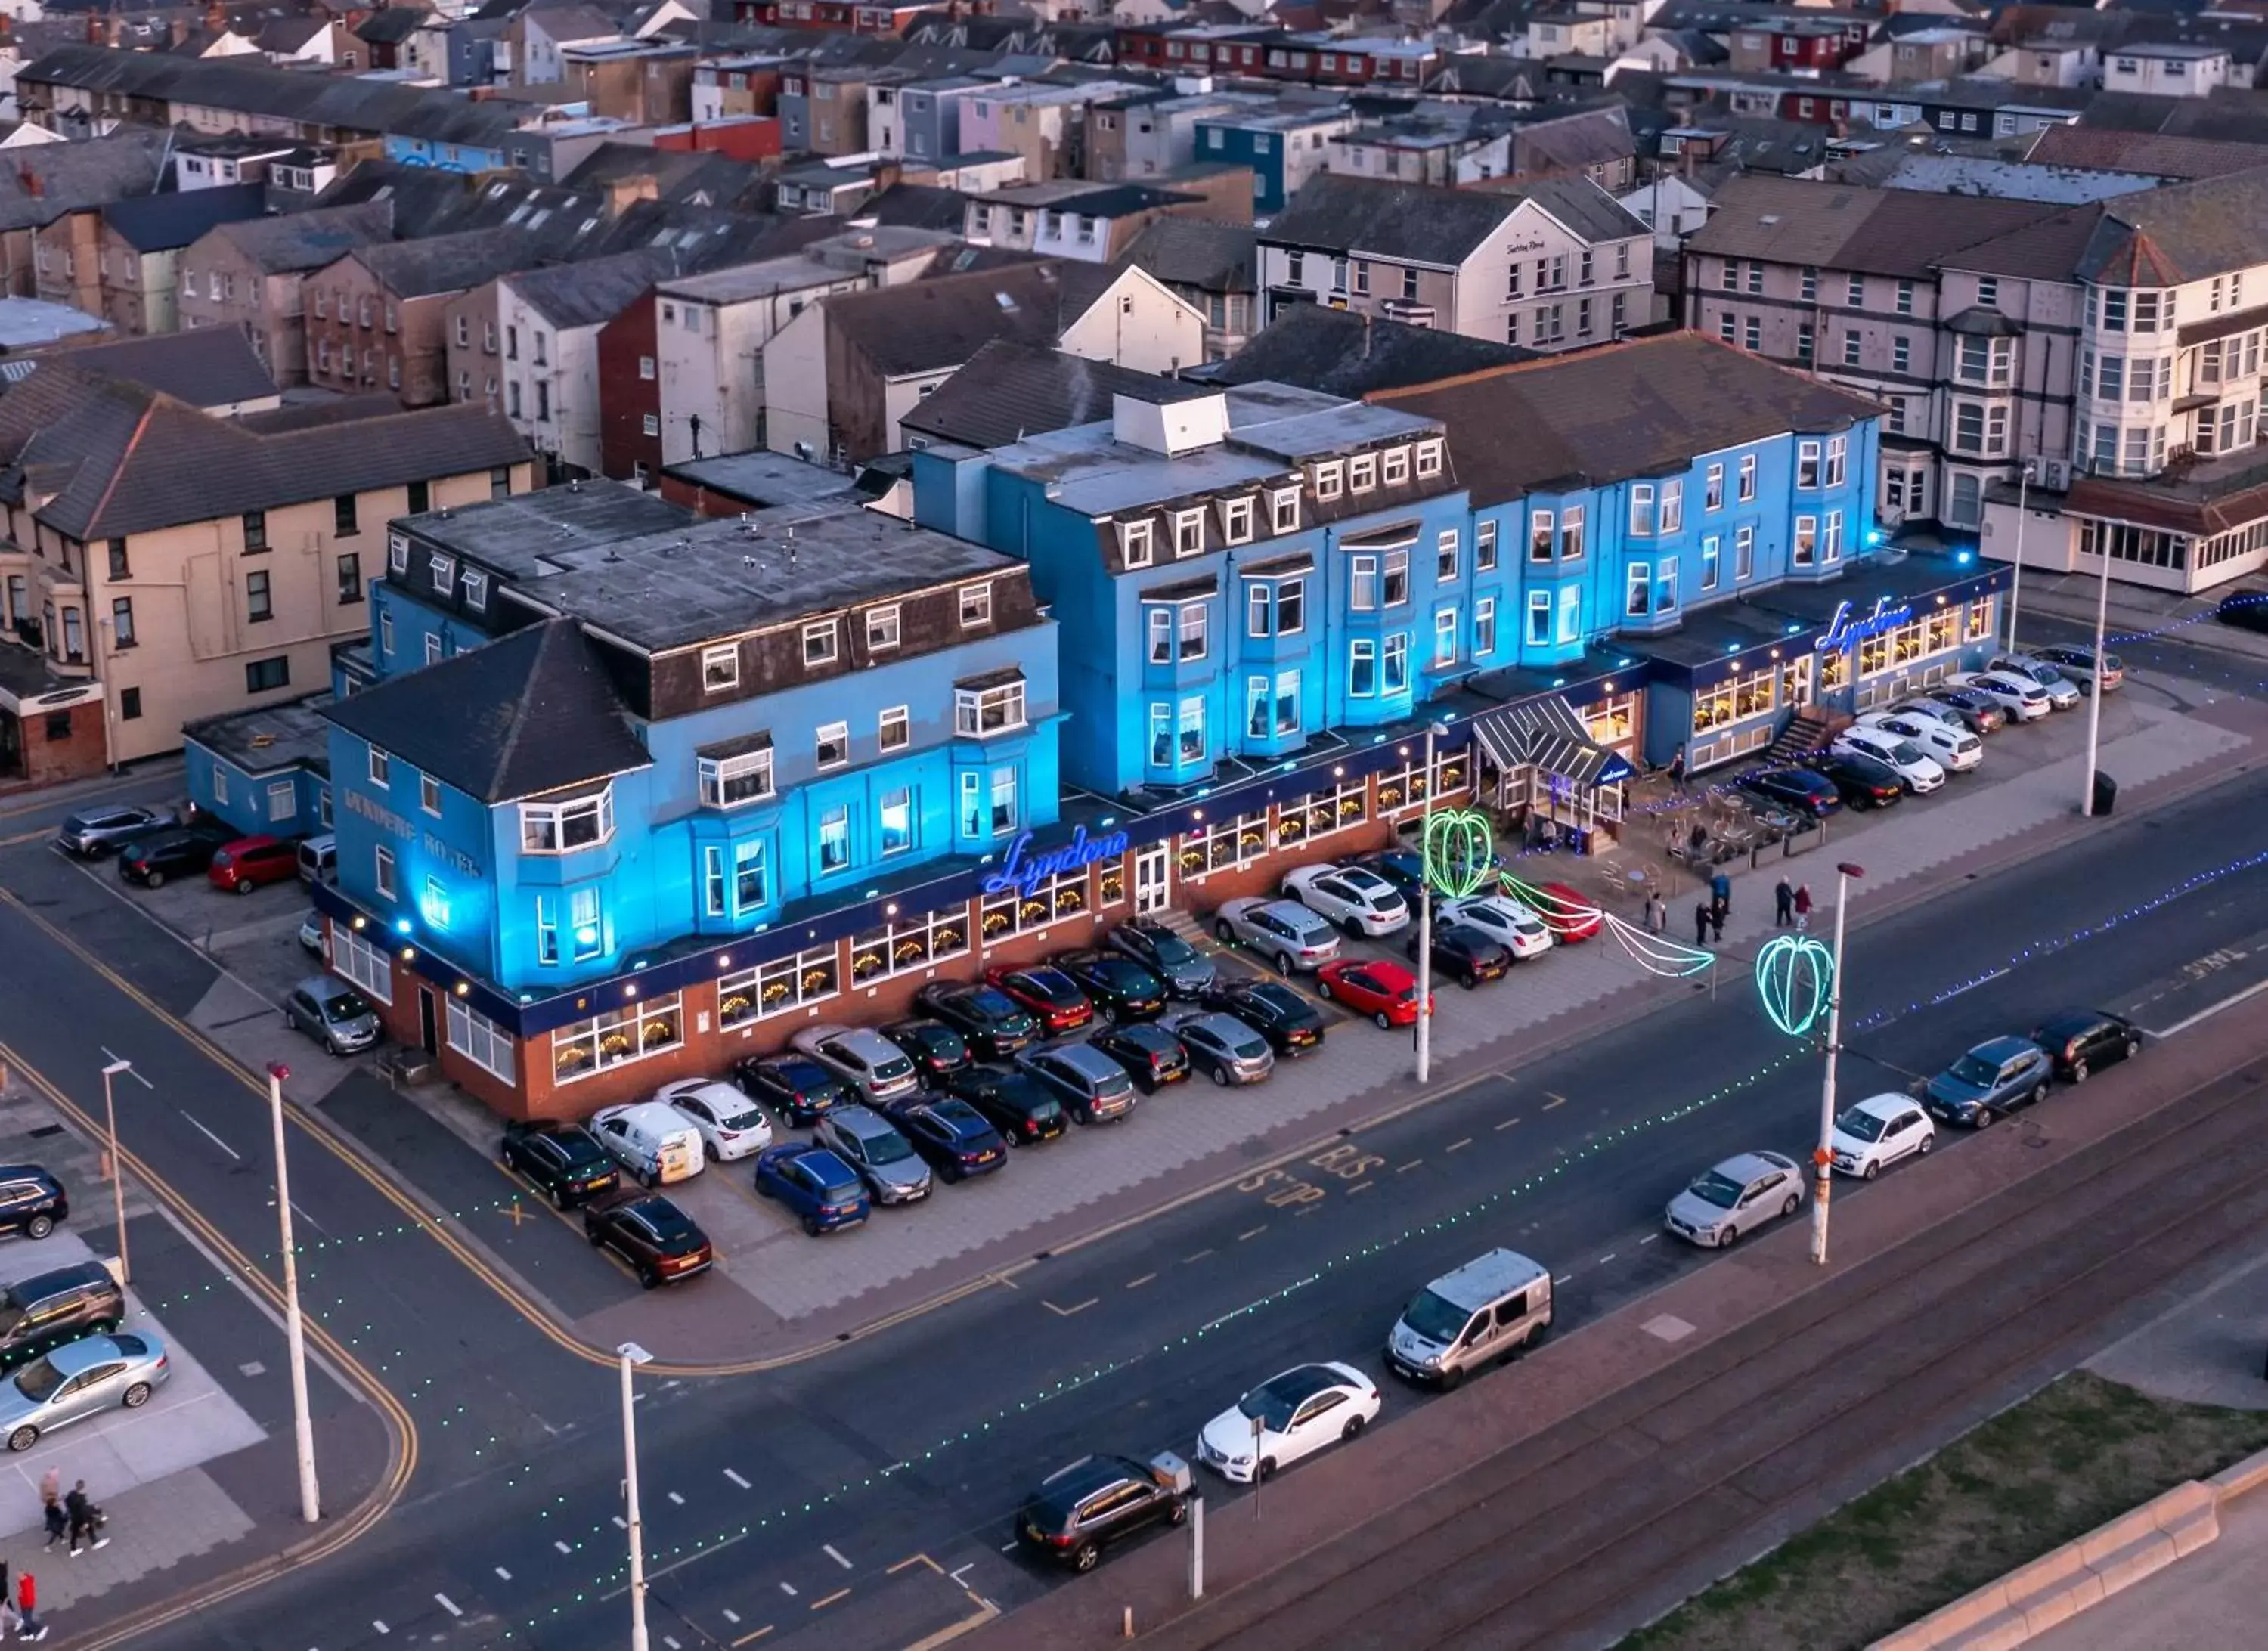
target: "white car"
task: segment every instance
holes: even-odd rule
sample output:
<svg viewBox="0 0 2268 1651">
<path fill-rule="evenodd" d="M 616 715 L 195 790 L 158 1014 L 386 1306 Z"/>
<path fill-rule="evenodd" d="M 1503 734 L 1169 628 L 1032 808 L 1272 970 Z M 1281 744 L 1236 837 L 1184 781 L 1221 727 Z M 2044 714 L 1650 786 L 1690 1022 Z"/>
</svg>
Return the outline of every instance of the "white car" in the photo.
<svg viewBox="0 0 2268 1651">
<path fill-rule="evenodd" d="M 1517 962 L 1543 955 L 1553 945 L 1552 932 L 1537 914 L 1521 903 L 1501 895 L 1477 895 L 1446 901 L 1436 909 L 1433 920 L 1439 928 L 1460 924 L 1475 927 L 1510 949 Z"/>
<path fill-rule="evenodd" d="M 1943 786 L 1948 772 L 1919 743 L 1876 727 L 1853 726 L 1837 736 L 1831 748 L 1837 751 L 1872 758 L 1895 770 L 1911 792 L 1922 795 Z"/>
<path fill-rule="evenodd" d="M 1964 772 L 1978 767 L 1983 760 L 1983 743 L 1976 735 L 1951 720 L 1901 710 L 1867 712 L 1857 719 L 1857 727 L 1878 730 L 1907 740 L 1918 746 L 1943 768 L 1953 772 Z"/>
<path fill-rule="evenodd" d="M 1935 1146 L 1935 1128 L 1919 1102 L 1904 1094 L 1887 1093 L 1865 1099 L 1846 1109 L 1835 1120 L 1830 1139 L 1834 1168 L 1840 1173 L 1872 1180 L 1884 1168 L 1909 1156 L 1927 1155 Z"/>
<path fill-rule="evenodd" d="M 1366 868 L 1324 864 L 1297 868 L 1285 876 L 1284 889 L 1311 909 L 1350 932 L 1376 938 L 1397 932 L 1410 922 L 1410 907 L 1400 891 L 1384 878 Z"/>
<path fill-rule="evenodd" d="M 1294 901 L 1247 896 L 1225 902 L 1215 910 L 1215 934 L 1225 944 L 1244 943 L 1273 962 L 1282 973 L 1314 969 L 1336 956 L 1340 947 L 1337 935 L 1322 916 Z"/>
<path fill-rule="evenodd" d="M 912 1093 L 919 1087 L 919 1078 L 909 1057 L 875 1029 L 822 1024 L 800 1029 L 791 1039 L 792 1047 L 823 1065 L 854 1087 L 867 1104 L 880 1104 Z"/>
<path fill-rule="evenodd" d="M 2050 716 L 2052 707 L 2046 691 L 2029 677 L 2011 673 L 1990 670 L 1979 673 L 1956 673 L 1948 678 L 1947 686 L 1968 689 L 1984 695 L 2007 711 L 2012 719 L 2024 723 Z"/>
<path fill-rule="evenodd" d="M 706 1158 L 712 1162 L 727 1161 L 745 1157 L 773 1144 L 772 1126 L 760 1109 L 740 1089 L 722 1080 L 701 1078 L 675 1080 L 659 1088 L 652 1098 L 672 1109 L 700 1133 Z"/>
<path fill-rule="evenodd" d="M 2026 654 L 2005 654 L 1993 657 L 1988 663 L 1988 669 L 2033 682 L 2047 694 L 2052 709 L 2059 711 L 2075 708 L 2082 697 L 2080 688 L 2054 664 Z"/>
<path fill-rule="evenodd" d="M 1335 1442 L 1354 1440 L 1382 1409 L 1379 1387 L 1359 1370 L 1344 1363 L 1323 1362 L 1297 1366 L 1257 1386 L 1203 1428 L 1197 1444 L 1197 1459 L 1233 1483 L 1269 1478 L 1278 1470 Z"/>
</svg>

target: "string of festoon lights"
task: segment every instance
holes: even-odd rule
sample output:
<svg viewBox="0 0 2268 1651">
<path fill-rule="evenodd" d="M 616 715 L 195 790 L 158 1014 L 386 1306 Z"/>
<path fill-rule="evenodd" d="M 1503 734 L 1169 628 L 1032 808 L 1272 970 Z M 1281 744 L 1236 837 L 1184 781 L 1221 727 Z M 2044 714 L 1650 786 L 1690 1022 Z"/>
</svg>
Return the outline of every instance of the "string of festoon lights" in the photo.
<svg viewBox="0 0 2268 1651">
<path fill-rule="evenodd" d="M 1633 924 L 1593 903 L 1554 894 L 1506 873 L 1499 878 L 1499 888 L 1535 912 L 1557 940 L 1579 940 L 1602 932 L 1613 937 L 1638 966 L 1663 978 L 1687 978 L 1714 965 L 1716 954 L 1685 945 Z"/>
</svg>

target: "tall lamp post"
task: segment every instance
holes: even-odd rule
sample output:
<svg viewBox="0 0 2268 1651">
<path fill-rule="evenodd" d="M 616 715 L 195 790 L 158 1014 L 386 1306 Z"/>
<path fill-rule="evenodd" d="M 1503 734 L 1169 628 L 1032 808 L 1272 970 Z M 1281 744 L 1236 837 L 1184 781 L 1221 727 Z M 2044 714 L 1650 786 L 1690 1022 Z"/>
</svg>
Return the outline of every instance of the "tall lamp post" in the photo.
<svg viewBox="0 0 2268 1651">
<path fill-rule="evenodd" d="M 2098 543 L 2098 601 L 2093 643 L 2093 681 L 2089 688 L 2086 755 L 2082 775 L 2081 814 L 2091 818 L 2095 813 L 2095 782 L 2099 744 L 2100 712 L 2103 697 L 2103 669 L 2106 645 L 2108 585 L 2110 557 L 2106 548 Z"/>
<path fill-rule="evenodd" d="M 1436 737 L 1447 730 L 1440 722 L 1429 721 L 1425 734 L 1424 755 L 1426 788 L 1421 819 L 1420 859 L 1420 905 L 1418 945 L 1418 1013 L 1415 1023 L 1416 1081 L 1422 1087 L 1430 1080 L 1430 1061 L 1432 900 L 1432 823 L 1438 775 L 1435 763 Z"/>
<path fill-rule="evenodd" d="M 1819 1144 L 1815 1155 L 1816 1183 L 1813 1217 L 1811 1258 L 1815 1264 L 1825 1265 L 1828 1258 L 1829 1218 L 1832 1168 L 1832 1133 L 1836 1112 L 1837 1071 L 1839 1050 L 1839 1013 L 1842 991 L 1847 888 L 1850 881 L 1863 877 L 1863 868 L 1848 862 L 1838 864 L 1831 972 L 1829 985 L 1829 1012 L 1825 1067 L 1822 1095 Z"/>
<path fill-rule="evenodd" d="M 2019 652 L 2017 635 L 2018 608 L 2025 528 L 2028 517 L 2028 488 L 2036 473 L 2036 461 L 2028 457 L 2021 463 L 2019 477 L 2019 512 L 2016 527 L 2009 601 L 2007 650 L 2012 654 Z"/>
<path fill-rule="evenodd" d="M 652 1354 L 634 1341 L 619 1345 L 621 1402 L 624 1441 L 624 1478 L 631 1617 L 630 1651 L 650 1651 L 645 1611 L 646 1583 L 644 1566 L 642 1521 L 639 1499 L 633 1382 L 634 1367 L 651 1362 Z"/>
<path fill-rule="evenodd" d="M 110 1062 L 102 1068 L 108 1146 L 109 1173 L 113 1186 L 122 1285 L 130 1281 L 123 1189 L 123 1171 L 115 1117 L 114 1085 L 116 1078 L 131 1071 L 131 1063 L 122 1059 Z"/>
<path fill-rule="evenodd" d="M 295 1435 L 303 1520 L 310 1523 L 319 1522 L 320 1513 L 309 1399 L 303 1316 L 298 1296 L 291 1203 L 289 1194 L 282 1083 L 290 1075 L 287 1065 L 271 1062 L 268 1072 L 272 1124 L 289 1364 L 294 1410 Z"/>
</svg>

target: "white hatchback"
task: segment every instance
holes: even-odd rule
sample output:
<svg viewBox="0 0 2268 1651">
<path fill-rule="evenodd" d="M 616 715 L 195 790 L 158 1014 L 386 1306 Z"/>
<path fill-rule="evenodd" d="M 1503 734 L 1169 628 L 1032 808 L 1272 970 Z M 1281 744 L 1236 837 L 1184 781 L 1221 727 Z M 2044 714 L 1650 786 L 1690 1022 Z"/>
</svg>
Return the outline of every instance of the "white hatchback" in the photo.
<svg viewBox="0 0 2268 1651">
<path fill-rule="evenodd" d="M 2032 721 L 2050 716 L 2053 705 L 2046 690 L 2030 678 L 2007 672 L 1990 670 L 1979 673 L 1957 673 L 1948 679 L 1948 686 L 1965 688 L 1984 695 L 2019 721 Z"/>
<path fill-rule="evenodd" d="M 1914 742 L 1946 770 L 1956 773 L 1976 769 L 1983 762 L 1983 745 L 1977 736 L 1948 719 L 1901 710 L 1867 712 L 1859 718 L 1855 726 L 1863 729 L 1875 729 Z"/>
<path fill-rule="evenodd" d="M 1552 932 L 1537 914 L 1521 903 L 1500 895 L 1477 895 L 1446 901 L 1437 909 L 1434 918 L 1437 929 L 1455 925 L 1471 925 L 1509 948 L 1516 960 L 1523 961 L 1543 955 L 1553 947 Z"/>
<path fill-rule="evenodd" d="M 1905 1158 L 1929 1154 L 1935 1144 L 1935 1127 L 1919 1102 L 1904 1094 L 1887 1093 L 1865 1099 L 1846 1109 L 1836 1118 L 1830 1139 L 1835 1170 L 1872 1181 L 1885 1168 Z"/>
<path fill-rule="evenodd" d="M 1411 912 L 1402 893 L 1391 883 L 1373 871 L 1359 866 L 1338 866 L 1327 863 L 1297 868 L 1285 875 L 1284 888 L 1313 910 L 1351 932 L 1377 939 L 1397 932 L 1408 925 Z"/>
<path fill-rule="evenodd" d="M 705 1156 L 711 1161 L 729 1161 L 752 1154 L 772 1144 L 773 1128 L 761 1109 L 738 1087 L 718 1080 L 695 1078 L 673 1081 L 658 1089 L 652 1099 L 669 1107 L 701 1134 Z"/>
<path fill-rule="evenodd" d="M 1909 791 L 1919 795 L 1933 791 L 1945 785 L 1947 770 L 1915 741 L 1880 728 L 1854 726 L 1837 736 L 1831 748 L 1874 759 L 1896 771 Z"/>
</svg>

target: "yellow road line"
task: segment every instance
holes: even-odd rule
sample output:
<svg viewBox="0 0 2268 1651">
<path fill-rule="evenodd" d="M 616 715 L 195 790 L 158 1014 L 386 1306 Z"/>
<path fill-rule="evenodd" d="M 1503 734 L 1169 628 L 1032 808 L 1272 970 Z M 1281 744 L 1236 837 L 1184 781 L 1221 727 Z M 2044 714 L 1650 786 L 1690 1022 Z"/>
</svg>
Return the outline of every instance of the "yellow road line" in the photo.
<svg viewBox="0 0 2268 1651">
<path fill-rule="evenodd" d="M 767 1625 L 730 1642 L 732 1647 L 735 1648 L 747 1645 L 774 1633 L 774 1625 Z"/>
<path fill-rule="evenodd" d="M 852 1590 L 849 1588 L 843 1588 L 813 1603 L 808 1610 L 814 1612 L 823 1609 L 848 1596 Z"/>
<path fill-rule="evenodd" d="M 998 1617 L 1001 1613 L 998 1607 L 972 1595 L 979 1609 L 969 1616 L 907 1647 L 904 1651 L 933 1651 Z"/>
</svg>

